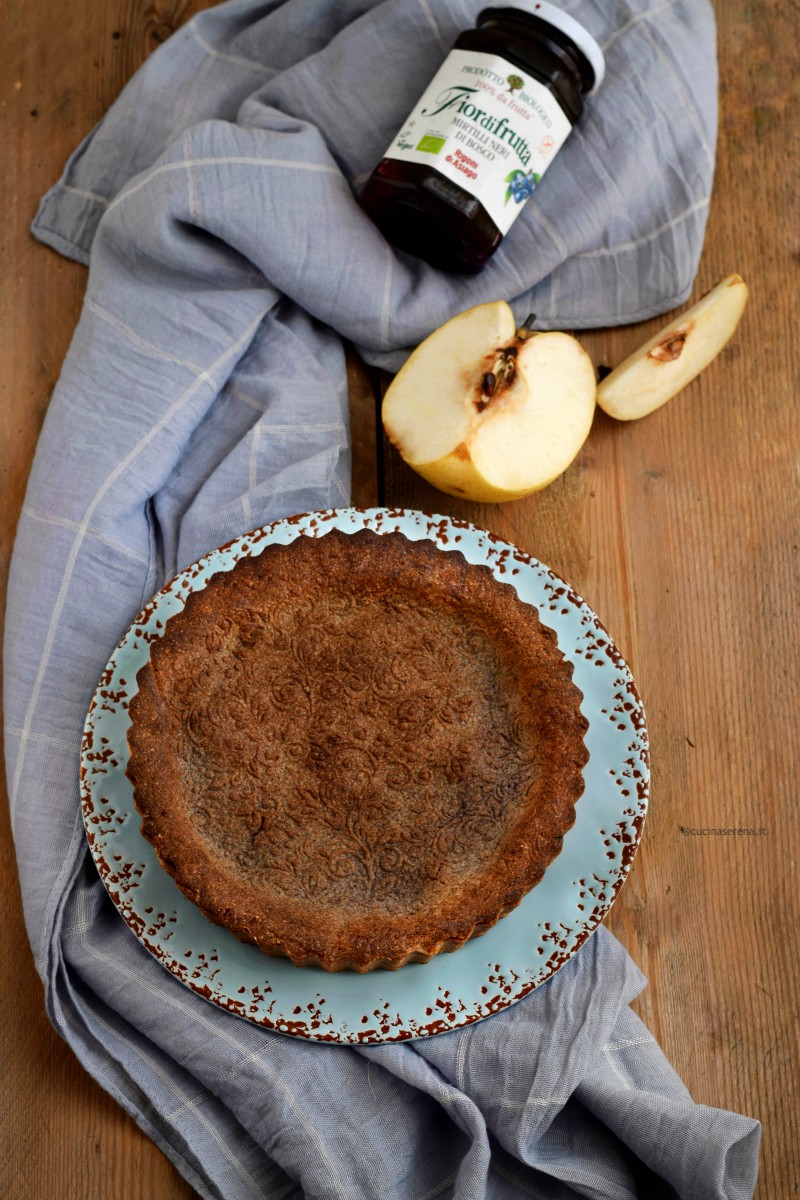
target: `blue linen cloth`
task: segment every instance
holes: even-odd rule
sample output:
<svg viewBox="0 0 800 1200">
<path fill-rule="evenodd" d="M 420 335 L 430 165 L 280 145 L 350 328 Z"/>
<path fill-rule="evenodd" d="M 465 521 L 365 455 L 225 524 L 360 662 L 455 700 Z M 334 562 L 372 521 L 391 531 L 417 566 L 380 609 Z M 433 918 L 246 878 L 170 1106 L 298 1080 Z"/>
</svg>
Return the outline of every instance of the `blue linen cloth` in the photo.
<svg viewBox="0 0 800 1200">
<path fill-rule="evenodd" d="M 478 278 L 448 277 L 387 247 L 353 197 L 459 31 L 473 24 L 481 0 L 234 0 L 195 17 L 148 60 L 42 202 L 32 230 L 42 241 L 91 266 L 83 312 L 44 424 L 21 517 L 10 577 L 5 653 L 5 732 L 10 799 L 27 925 L 51 1020 L 88 1069 L 150 1135 L 202 1197 L 240 1200 L 264 1197 L 508 1198 L 749 1197 L 754 1189 L 760 1128 L 753 1119 L 695 1104 L 629 1005 L 645 982 L 620 945 L 602 928 L 556 976 L 522 1002 L 482 1023 L 417 1043 L 355 1049 L 305 1043 L 247 1024 L 192 994 L 153 959 L 116 914 L 88 854 L 78 803 L 78 755 L 84 715 L 108 655 L 141 605 L 176 570 L 230 537 L 284 514 L 347 504 L 350 495 L 344 337 L 374 363 L 396 369 L 411 346 L 457 310 L 506 296 L 520 318 L 535 310 L 541 327 L 583 327 L 635 321 L 679 304 L 690 290 L 701 247 L 713 172 L 716 124 L 715 24 L 707 0 L 564 0 L 604 46 L 609 70 L 604 84 L 490 266 Z"/>
</svg>

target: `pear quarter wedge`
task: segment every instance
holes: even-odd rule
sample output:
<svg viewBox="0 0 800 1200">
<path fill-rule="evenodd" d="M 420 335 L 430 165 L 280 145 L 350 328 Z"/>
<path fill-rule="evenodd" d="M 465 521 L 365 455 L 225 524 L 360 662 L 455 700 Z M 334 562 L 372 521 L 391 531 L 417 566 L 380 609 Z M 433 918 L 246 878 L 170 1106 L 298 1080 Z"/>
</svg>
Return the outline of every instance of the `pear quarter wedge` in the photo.
<svg viewBox="0 0 800 1200">
<path fill-rule="evenodd" d="M 722 350 L 736 330 L 748 298 L 748 287 L 739 274 L 731 274 L 721 281 L 696 304 L 674 320 L 619 365 L 597 387 L 597 404 L 609 415 L 620 420 L 631 420 L 643 417 L 659 408 L 692 381 Z"/>
</svg>

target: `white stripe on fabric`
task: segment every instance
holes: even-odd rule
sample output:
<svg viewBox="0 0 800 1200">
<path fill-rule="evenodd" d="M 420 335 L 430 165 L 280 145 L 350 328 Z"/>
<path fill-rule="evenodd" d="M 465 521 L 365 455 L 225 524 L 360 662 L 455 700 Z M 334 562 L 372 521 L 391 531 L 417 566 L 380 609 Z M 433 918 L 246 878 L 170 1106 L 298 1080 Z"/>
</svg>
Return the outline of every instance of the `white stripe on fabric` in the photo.
<svg viewBox="0 0 800 1200">
<path fill-rule="evenodd" d="M 539 1200 L 552 1200 L 547 1196 L 537 1188 L 530 1184 L 522 1180 L 504 1167 L 500 1166 L 497 1162 L 493 1161 L 490 1165 L 490 1170 L 494 1170 L 498 1174 L 515 1184 L 523 1191 Z"/>
<path fill-rule="evenodd" d="M 627 1047 L 648 1044 L 655 1044 L 655 1039 L 651 1036 L 639 1036 L 641 1037 L 629 1039 L 614 1043 L 609 1043 L 603 1048 L 607 1051 L 613 1051 Z"/>
<path fill-rule="evenodd" d="M 100 195 L 94 192 L 79 188 L 71 185 L 63 184 L 60 189 L 61 191 L 79 196 L 97 203 L 107 206 L 110 202 L 109 198 Z"/>
<path fill-rule="evenodd" d="M 559 308 L 560 294 L 560 278 L 558 268 L 556 268 L 551 274 L 549 278 L 549 314 L 550 318 L 557 317 Z"/>
<path fill-rule="evenodd" d="M 394 254 L 390 246 L 386 242 L 386 252 L 387 264 L 381 312 L 380 329 L 381 346 L 388 346 L 389 340 L 389 328 L 391 289 L 393 279 L 394 259 Z"/>
<path fill-rule="evenodd" d="M 214 1078 L 214 1086 L 218 1089 L 221 1084 L 231 1076 L 236 1074 L 249 1064 L 257 1062 L 270 1046 L 264 1045 L 244 1057 L 239 1059 L 220 1075 Z M 210 1096 L 215 1096 L 217 1092 L 206 1089 L 184 1105 L 183 1104 L 168 1114 L 168 1120 L 172 1120 L 181 1114 L 184 1109 L 193 1105 Z"/>
<path fill-rule="evenodd" d="M 169 992 L 158 988 L 144 979 L 141 974 L 124 966 L 122 962 L 102 952 L 83 935 L 79 940 L 88 954 L 111 967 L 130 981 L 182 1013 L 186 1018 L 207 1029 L 217 1038 L 239 1053 L 239 1059 L 232 1067 L 233 1072 L 254 1059 L 252 1050 L 245 1058 L 241 1056 L 242 1042 L 224 1032 L 223 1023 L 203 1017 L 199 1010 L 192 1011 Z M 283 1094 L 298 1122 L 304 1129 L 310 1141 L 317 1146 L 320 1160 L 325 1166 L 341 1200 L 348 1200 L 348 1194 L 342 1182 L 335 1164 L 328 1156 L 321 1136 L 315 1127 L 311 1124 L 295 1096 L 279 1073 L 262 1060 L 257 1063 L 258 1067 Z M 262 1050 L 269 1050 L 266 1042 Z M 224 1078 L 232 1072 L 226 1071 Z M 263 1036 L 270 1036 L 262 1031 Z"/>
<path fill-rule="evenodd" d="M 25 730 L 7 723 L 6 728 L 7 732 L 24 740 L 38 742 L 74 752 L 80 749 L 81 739 L 77 738 L 71 742 L 65 739 L 61 739 L 49 734 Z"/>
<path fill-rule="evenodd" d="M 455 1084 L 459 1091 L 466 1092 L 465 1081 L 465 1062 L 468 1040 L 471 1040 L 466 1036 L 462 1036 L 459 1043 L 455 1063 L 454 1078 Z"/>
<path fill-rule="evenodd" d="M 174 1139 L 174 1132 L 162 1123 L 157 1124 L 154 1120 L 145 1118 L 146 1124 L 140 1125 L 144 1132 L 158 1144 L 160 1149 L 169 1155 L 174 1164 L 183 1169 L 184 1176 L 196 1189 L 202 1187 L 206 1181 L 198 1176 L 196 1169 L 191 1165 L 180 1147 L 176 1146 Z M 118 1076 L 104 1075 L 101 1067 L 98 1078 L 105 1078 L 115 1099 L 125 1107 L 138 1122 L 143 1115 L 140 1105 L 136 1103 L 136 1098 L 125 1093 L 121 1088 Z M 70 1010 L 65 1010 L 65 1021 L 80 1037 L 85 1038 L 87 1034 L 85 1021 L 79 1021 L 77 1016 Z M 120 1074 L 124 1074 L 127 1082 L 141 1090 L 124 1069 L 119 1067 Z M 94 1018 L 96 1013 L 91 1009 Z"/>
<path fill-rule="evenodd" d="M 307 161 L 272 158 L 261 158 L 253 156 L 219 156 L 164 163 L 152 170 L 135 184 L 120 193 L 109 205 L 108 212 L 125 200 L 131 197 L 148 184 L 156 177 L 167 172 L 183 170 L 189 167 L 195 167 L 236 165 L 243 166 L 278 167 L 288 169 L 333 175 L 345 181 L 338 168 L 328 164 L 311 163 Z"/>
<path fill-rule="evenodd" d="M 252 525 L 252 514 L 249 493 L 255 489 L 257 477 L 257 458 L 259 442 L 259 427 L 257 423 L 252 430 L 252 443 L 250 457 L 249 468 L 248 491 L 242 495 L 242 505 L 244 520 L 248 530 Z"/>
<path fill-rule="evenodd" d="M 94 915 L 81 921 L 61 926 L 61 930 L 62 934 L 83 934 L 93 927 L 95 919 Z"/>
<path fill-rule="evenodd" d="M 705 208 L 709 206 L 709 197 L 697 201 L 679 214 L 652 231 L 638 239 L 627 243 L 621 243 L 612 247 L 602 248 L 577 253 L 573 258 L 580 259 L 587 259 L 611 256 L 636 249 L 654 240 L 673 227 Z"/>
<path fill-rule="evenodd" d="M 82 846 L 84 854 L 88 854 L 89 849 L 80 805 L 76 805 L 73 828 L 58 876 L 49 895 L 43 923 L 42 938 L 37 948 L 32 946 L 37 970 L 42 979 L 45 975 L 45 969 L 48 959 L 48 947 L 47 942 L 53 922 L 53 911 L 61 899 L 67 880 L 74 868 L 76 855 Z"/>
<path fill-rule="evenodd" d="M 177 129 L 189 129 L 197 123 L 197 108 L 198 98 L 207 88 L 206 80 L 208 75 L 216 65 L 213 56 L 207 54 L 198 70 L 194 74 L 190 84 L 183 89 L 183 101 L 172 117 L 172 128 Z M 154 158 L 152 162 L 157 162 L 159 158 Z"/>
<path fill-rule="evenodd" d="M 424 1194 L 418 1200 L 432 1200 L 444 1191 L 446 1187 L 453 1183 L 457 1176 L 457 1172 L 447 1177 Z"/>
<path fill-rule="evenodd" d="M 88 1024 L 89 1019 L 98 1023 L 113 1039 L 117 1039 L 135 1053 L 153 1072 L 176 1098 L 181 1100 L 183 1106 L 188 1106 L 209 1093 L 205 1090 L 196 1097 L 190 1097 L 177 1081 L 171 1077 L 158 1060 L 154 1059 L 130 1038 L 115 1028 L 99 1014 L 96 1007 L 82 997 L 82 1001 L 86 1006 L 90 1017 L 83 1016 L 81 1026 L 76 1025 L 77 1017 L 65 1008 L 65 1014 L 73 1028 L 79 1028 L 84 1035 L 89 1034 L 96 1043 L 103 1044 L 92 1034 Z M 110 1052 L 107 1047 L 102 1048 L 120 1065 L 118 1055 Z M 140 1089 L 142 1084 L 132 1080 Z M 166 1114 L 159 1113 L 162 1118 Z"/>
<path fill-rule="evenodd" d="M 258 475 L 257 469 L 258 463 L 258 455 L 260 440 L 260 427 L 257 423 L 252 430 L 252 443 L 249 468 L 249 489 L 252 491 L 256 487 Z"/>
<path fill-rule="evenodd" d="M 149 558 L 119 543 L 94 528 L 87 528 L 86 535 L 95 539 L 107 546 L 139 563 L 149 566 L 150 562 Z M 23 514 L 34 520 L 47 524 L 61 527 L 76 531 L 80 530 L 80 525 L 76 522 L 64 517 L 48 515 L 37 510 L 26 504 L 22 510 Z"/>
<path fill-rule="evenodd" d="M 157 346 L 138 335 L 120 319 L 87 296 L 84 301 L 86 307 L 101 320 L 112 326 L 116 331 L 121 333 L 133 344 L 139 348 L 163 360 L 179 366 L 194 374 L 200 381 L 211 382 L 211 377 L 204 369 L 193 363 L 175 356 Z"/>
<path fill-rule="evenodd" d="M 684 82 L 667 54 L 659 44 L 650 27 L 644 24 L 643 32 L 646 39 L 662 60 L 674 81 L 683 103 L 684 108 L 692 123 L 701 146 L 713 171 L 715 163 L 715 156 L 706 139 L 706 134 L 698 114 L 696 107 L 684 86 Z"/>
<path fill-rule="evenodd" d="M 524 1101 L 516 1101 L 503 1099 L 492 1100 L 488 1103 L 493 1107 L 523 1111 L 530 1107 L 562 1107 L 567 1104 L 569 1097 L 561 1098 L 557 1097 L 547 1098 L 530 1097 Z"/>
<path fill-rule="evenodd" d="M 538 209 L 536 209 L 536 217 L 538 222 L 548 235 L 558 251 L 563 261 L 569 260 L 570 256 L 569 248 L 552 222 Z"/>
<path fill-rule="evenodd" d="M 273 76 L 279 73 L 279 69 L 270 67 L 265 64 L 223 51 L 218 50 L 209 44 L 200 33 L 195 24 L 196 18 L 189 22 L 189 27 L 198 44 L 212 57 L 262 73 Z"/>
<path fill-rule="evenodd" d="M 207 1129 L 240 1179 L 251 1187 L 253 1195 L 259 1200 L 263 1200 L 264 1194 L 261 1185 L 254 1179 L 235 1155 L 220 1134 L 214 1122 L 204 1115 L 197 1106 L 199 1102 L 209 1096 L 209 1092 L 205 1090 L 194 1098 L 185 1098 L 185 1093 L 162 1067 L 158 1060 L 144 1051 L 139 1045 L 116 1029 L 101 1017 L 96 1010 L 87 1005 L 92 1017 L 108 1034 L 122 1042 L 126 1046 L 177 1096 L 184 1098 L 181 1108 L 191 1111 Z M 161 1113 L 162 1119 L 170 1120 Z"/>
<path fill-rule="evenodd" d="M 338 475 L 334 472 L 332 476 L 332 480 L 334 488 L 345 505 L 349 505 L 351 500 L 351 496 L 344 486 Z"/>
<path fill-rule="evenodd" d="M 228 384 L 224 390 L 225 395 L 240 400 L 261 413 L 265 412 L 266 405 L 242 389 L 240 385 L 234 384 Z"/>
<path fill-rule="evenodd" d="M 476 1101 L 470 1096 L 463 1092 L 459 1092 L 454 1086 L 437 1075 L 432 1081 L 435 1087 L 427 1093 L 445 1107 L 451 1110 L 456 1109 L 460 1110 L 453 1118 L 461 1129 L 466 1132 L 469 1125 L 469 1116 L 476 1118 L 485 1134 L 486 1131 L 486 1121 Z"/>
<path fill-rule="evenodd" d="M 444 39 L 433 12 L 430 7 L 427 0 L 419 0 L 419 5 L 429 24 L 442 50 L 447 53 L 451 47 Z"/>
<path fill-rule="evenodd" d="M 561 259 L 561 262 L 542 283 L 548 285 L 548 311 L 545 319 L 557 318 L 560 293 L 560 286 L 559 267 L 569 260 L 572 256 L 564 240 L 553 223 L 545 215 L 540 209 L 536 209 L 534 219 L 544 232 L 549 236 Z M 541 308 L 537 303 L 538 315 L 544 318 Z"/>
<path fill-rule="evenodd" d="M 160 419 L 113 469 L 88 505 L 68 558 L 46 636 L 39 667 L 30 698 L 23 727 L 26 735 L 30 729 L 49 662 L 58 626 L 76 563 L 92 514 L 107 492 L 139 455 L 192 397 L 201 383 L 210 382 L 210 377 L 204 372 L 177 398 Z M 250 340 L 269 309 L 264 308 L 237 341 L 218 357 L 210 369 L 213 373 L 233 356 Z M 24 767 L 26 743 L 23 739 L 17 761 L 11 791 L 9 806 L 13 828 L 20 781 Z"/>
<path fill-rule="evenodd" d="M 619 38 L 641 22 L 648 20 L 675 6 L 676 0 L 665 0 L 665 2 L 657 5 L 647 11 L 636 14 L 627 22 L 612 33 L 606 41 L 600 44 L 604 55 L 608 50 Z"/>
<path fill-rule="evenodd" d="M 189 164 L 192 149 L 191 140 L 191 129 L 186 131 L 182 140 L 184 152 L 187 156 L 187 193 L 190 215 L 197 226 L 201 226 L 201 220 L 197 192 L 196 183 L 192 168 Z"/>
<path fill-rule="evenodd" d="M 295 425 L 285 424 L 260 424 L 263 432 L 288 434 L 295 433 L 327 433 L 334 432 L 346 434 L 346 428 L 341 422 L 304 424 Z"/>
<path fill-rule="evenodd" d="M 605 1046 L 603 1050 L 604 1055 L 612 1071 L 619 1081 L 627 1090 L 631 1090 L 631 1084 L 622 1073 L 616 1064 L 608 1046 Z"/>
</svg>

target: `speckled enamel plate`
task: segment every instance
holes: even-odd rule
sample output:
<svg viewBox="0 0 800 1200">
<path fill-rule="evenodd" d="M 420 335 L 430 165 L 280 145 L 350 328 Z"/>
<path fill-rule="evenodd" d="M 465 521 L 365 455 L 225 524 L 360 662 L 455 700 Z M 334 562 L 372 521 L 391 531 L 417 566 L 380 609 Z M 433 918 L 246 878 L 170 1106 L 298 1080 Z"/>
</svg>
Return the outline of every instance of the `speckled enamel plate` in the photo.
<svg viewBox="0 0 800 1200">
<path fill-rule="evenodd" d="M 200 995 L 238 1016 L 283 1033 L 327 1042 L 376 1043 L 429 1036 L 479 1020 L 513 1004 L 547 979 L 575 953 L 610 909 L 630 867 L 642 832 L 648 793 L 648 751 L 644 711 L 629 670 L 596 616 L 569 586 L 539 562 L 491 534 L 454 519 L 401 510 L 346 509 L 281 520 L 209 554 L 175 578 L 139 615 L 112 656 L 90 706 L 82 745 L 81 788 L 84 821 L 92 854 L 114 904 L 140 941 L 171 972 Z M 488 565 L 499 580 L 513 584 L 522 600 L 537 607 L 542 620 L 555 630 L 561 650 L 574 665 L 574 679 L 584 695 L 583 710 L 589 721 L 585 790 L 559 856 L 516 910 L 479 938 L 426 964 L 362 975 L 297 968 L 286 960 L 269 958 L 212 923 L 181 893 L 143 836 L 126 772 L 128 704 L 136 689 L 136 676 L 168 619 L 216 572 L 230 570 L 241 556 L 258 554 L 270 543 L 288 543 L 300 536 L 321 537 L 334 527 L 348 534 L 367 527 L 379 534 L 400 531 L 411 539 L 430 538 L 445 552 L 457 548 L 470 562 Z"/>
</svg>

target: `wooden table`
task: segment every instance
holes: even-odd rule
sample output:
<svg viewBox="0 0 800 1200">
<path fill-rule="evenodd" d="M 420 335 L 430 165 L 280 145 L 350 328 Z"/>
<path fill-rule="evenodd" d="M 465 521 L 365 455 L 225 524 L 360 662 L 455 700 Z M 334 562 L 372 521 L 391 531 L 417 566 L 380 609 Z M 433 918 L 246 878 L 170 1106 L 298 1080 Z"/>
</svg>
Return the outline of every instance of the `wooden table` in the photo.
<svg viewBox="0 0 800 1200">
<path fill-rule="evenodd" d="M 352 366 L 356 503 L 386 502 L 461 515 L 516 542 L 569 579 L 602 617 L 632 666 L 649 711 L 653 761 L 652 806 L 640 855 L 608 923 L 650 979 L 636 1007 L 699 1102 L 757 1116 L 765 1126 L 758 1197 L 773 1200 L 800 1191 L 798 1104 L 797 844 L 799 583 L 798 452 L 800 445 L 798 338 L 800 99 L 796 61 L 800 14 L 796 4 L 718 0 L 721 116 L 716 184 L 695 296 L 734 269 L 751 285 L 751 302 L 738 335 L 716 363 L 677 400 L 644 421 L 623 425 L 598 414 L 588 443 L 569 471 L 539 496 L 496 508 L 455 502 L 421 483 L 375 433 L 377 379 L 358 363 Z M 97 120 L 142 59 L 203 4 L 195 0 L 76 0 L 55 10 L 43 0 L 7 0 L 0 10 L 2 289 L 0 300 L 0 588 L 3 592 L 14 531 L 38 431 L 80 310 L 86 271 L 34 242 L 26 232 L 38 198 L 58 175 L 68 153 Z M 194 1195 L 159 1152 L 83 1070 L 47 1023 L 23 923 L 7 809 L 2 805 L 0 1072 L 0 1193 L 18 1200 L 181 1199 Z M 581 337 L 596 363 L 615 363 L 654 331 L 655 324 Z M 714 833 L 731 826 L 763 830 L 755 837 Z"/>
</svg>

